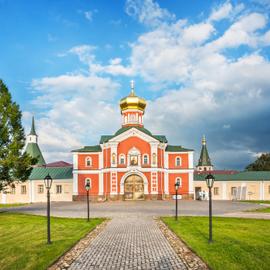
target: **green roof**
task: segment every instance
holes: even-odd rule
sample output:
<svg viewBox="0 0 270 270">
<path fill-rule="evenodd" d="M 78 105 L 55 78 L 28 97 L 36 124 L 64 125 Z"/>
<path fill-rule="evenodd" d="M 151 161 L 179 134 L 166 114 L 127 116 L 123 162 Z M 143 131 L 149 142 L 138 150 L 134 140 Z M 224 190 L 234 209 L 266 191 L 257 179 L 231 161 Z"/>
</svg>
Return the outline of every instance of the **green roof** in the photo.
<svg viewBox="0 0 270 270">
<path fill-rule="evenodd" d="M 26 148 L 25 152 L 29 154 L 31 157 L 39 159 L 38 160 L 38 161 L 36 165 L 44 165 L 46 164 L 40 149 L 37 143 L 28 143 L 26 147 Z"/>
<path fill-rule="evenodd" d="M 109 141 L 111 139 L 123 133 L 132 128 L 135 128 L 144 133 L 152 137 L 161 142 L 166 143 L 167 143 L 167 141 L 166 136 L 162 135 L 154 135 L 148 130 L 143 127 L 131 126 L 127 127 L 123 127 L 116 131 L 117 132 L 113 135 L 105 135 L 101 136 L 100 143 L 101 144 L 102 144 Z"/>
<path fill-rule="evenodd" d="M 253 181 L 270 180 L 270 171 L 244 171 L 234 174 L 213 174 L 215 178 L 215 181 Z M 194 181 L 204 181 L 207 174 L 194 174 Z"/>
<path fill-rule="evenodd" d="M 53 180 L 58 179 L 72 179 L 73 177 L 72 170 L 74 169 L 71 167 L 34 167 L 29 178 L 29 180 L 43 180 L 48 173 L 49 173 Z"/>
<path fill-rule="evenodd" d="M 201 151 L 199 160 L 198 162 L 198 166 L 212 166 L 210 158 L 208 152 L 206 145 L 206 143 L 203 143 Z"/>
<path fill-rule="evenodd" d="M 93 146 L 84 146 L 83 148 L 79 149 L 72 150 L 72 152 L 101 152 L 102 150 L 100 146 L 101 145 L 97 145 Z"/>
<path fill-rule="evenodd" d="M 184 147 L 177 145 L 167 145 L 166 149 L 164 150 L 167 152 L 182 152 L 195 151 L 192 149 L 182 148 Z"/>
</svg>

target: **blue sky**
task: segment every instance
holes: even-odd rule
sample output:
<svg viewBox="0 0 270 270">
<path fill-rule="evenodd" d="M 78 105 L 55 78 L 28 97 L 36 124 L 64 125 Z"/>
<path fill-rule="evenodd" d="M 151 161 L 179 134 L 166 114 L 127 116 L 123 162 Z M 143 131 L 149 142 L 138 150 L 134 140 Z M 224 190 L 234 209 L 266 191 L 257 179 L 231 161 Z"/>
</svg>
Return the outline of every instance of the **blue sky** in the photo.
<svg viewBox="0 0 270 270">
<path fill-rule="evenodd" d="M 8 86 L 16 102 L 20 104 L 23 114 L 23 122 L 27 133 L 29 128 L 31 116 L 35 114 L 40 144 L 47 161 L 62 160 L 71 160 L 70 150 L 85 145 L 97 144 L 101 134 L 112 134 L 120 127 L 119 99 L 129 93 L 129 81 L 134 78 L 136 86 L 136 93 L 148 100 L 145 117 L 145 127 L 158 134 L 165 134 L 171 143 L 195 149 L 195 162 L 198 158 L 201 137 L 204 133 L 207 137 L 209 151 L 214 164 L 218 168 L 242 169 L 261 153 L 270 151 L 269 133 L 270 69 L 269 56 L 270 34 L 269 19 L 270 1 L 265 0 L 237 1 L 178 1 L 172 0 L 66 1 L 16 1 L 0 0 L 0 21 L 1 29 L 0 56 L 0 77 Z"/>
</svg>

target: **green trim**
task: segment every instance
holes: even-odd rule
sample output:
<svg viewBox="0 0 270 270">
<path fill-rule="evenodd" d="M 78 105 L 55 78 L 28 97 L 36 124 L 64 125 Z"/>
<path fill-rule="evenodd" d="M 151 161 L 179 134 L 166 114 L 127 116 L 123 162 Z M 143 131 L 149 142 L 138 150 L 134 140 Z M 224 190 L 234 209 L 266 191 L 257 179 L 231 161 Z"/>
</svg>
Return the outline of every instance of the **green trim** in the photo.
<svg viewBox="0 0 270 270">
<path fill-rule="evenodd" d="M 73 168 L 71 167 L 34 167 L 29 178 L 29 180 L 43 180 L 48 173 L 49 173 L 53 180 L 58 179 L 73 179 L 73 175 L 72 172 Z"/>
<path fill-rule="evenodd" d="M 93 146 L 84 146 L 83 148 L 79 149 L 72 150 L 71 152 L 101 152 L 102 150 L 100 146 L 101 145 L 97 145 Z"/>
<path fill-rule="evenodd" d="M 25 152 L 29 154 L 31 157 L 39 159 L 38 160 L 38 161 L 36 165 L 45 165 L 46 163 L 44 159 L 41 151 L 37 143 L 28 143 L 26 147 L 26 148 Z"/>
<path fill-rule="evenodd" d="M 261 181 L 265 180 L 266 181 L 270 181 L 270 171 L 244 171 L 234 174 L 213 174 L 215 178 L 215 181 Z M 205 181 L 205 178 L 207 174 L 194 174 L 194 181 Z"/>
<path fill-rule="evenodd" d="M 167 143 L 167 141 L 166 136 L 162 135 L 154 135 L 148 130 L 143 127 L 131 126 L 129 127 L 123 127 L 116 131 L 117 132 L 113 135 L 102 135 L 100 140 L 100 144 L 106 143 L 107 142 L 111 139 L 127 131 L 132 128 L 135 128 L 140 131 L 148 135 L 161 142 L 166 143 Z"/>
<path fill-rule="evenodd" d="M 166 149 L 164 150 L 167 152 L 184 152 L 195 151 L 192 149 L 183 148 L 182 146 L 174 145 L 167 145 Z"/>
</svg>

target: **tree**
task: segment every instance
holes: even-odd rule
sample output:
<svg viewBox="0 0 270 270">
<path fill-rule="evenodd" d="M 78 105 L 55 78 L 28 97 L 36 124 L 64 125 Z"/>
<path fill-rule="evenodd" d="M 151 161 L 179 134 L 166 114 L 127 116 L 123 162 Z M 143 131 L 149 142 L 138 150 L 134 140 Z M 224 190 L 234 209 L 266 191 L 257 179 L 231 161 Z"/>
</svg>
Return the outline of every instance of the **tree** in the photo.
<svg viewBox="0 0 270 270">
<path fill-rule="evenodd" d="M 0 191 L 4 191 L 7 187 L 12 185 L 12 183 L 17 182 L 22 182 L 26 181 L 29 177 L 32 170 L 32 165 L 34 165 L 37 161 L 26 153 L 23 153 L 23 149 L 25 144 L 25 139 L 24 130 L 21 123 L 21 117 L 22 115 L 18 105 L 13 101 L 10 93 L 8 89 L 1 79 L 0 81 Z"/>
<path fill-rule="evenodd" d="M 270 171 L 270 153 L 266 153 L 264 154 L 263 154 L 254 162 L 250 164 L 246 167 L 246 170 L 251 171 Z"/>
</svg>

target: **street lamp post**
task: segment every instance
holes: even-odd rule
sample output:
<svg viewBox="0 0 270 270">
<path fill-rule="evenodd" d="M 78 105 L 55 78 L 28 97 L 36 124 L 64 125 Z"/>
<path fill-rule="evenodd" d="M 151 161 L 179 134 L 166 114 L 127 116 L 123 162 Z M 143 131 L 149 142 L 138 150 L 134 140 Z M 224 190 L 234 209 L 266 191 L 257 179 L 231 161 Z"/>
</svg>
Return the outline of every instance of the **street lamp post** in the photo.
<svg viewBox="0 0 270 270">
<path fill-rule="evenodd" d="M 87 179 L 85 184 L 85 188 L 87 193 L 87 220 L 89 223 L 90 214 L 89 199 L 90 182 L 90 181 L 91 180 Z"/>
<path fill-rule="evenodd" d="M 175 220 L 178 220 L 178 190 L 180 185 L 180 181 L 178 178 L 175 184 L 176 198 L 176 205 L 175 210 L 176 208 L 175 212 L 176 210 L 175 215 Z"/>
<path fill-rule="evenodd" d="M 47 190 L 47 244 L 51 244 L 51 240 L 50 227 L 50 189 L 52 185 L 52 182 L 53 180 L 49 174 L 44 178 L 44 183 Z"/>
<path fill-rule="evenodd" d="M 212 237 L 212 189 L 215 179 L 213 175 L 209 174 L 208 174 L 205 179 L 206 181 L 207 186 L 209 190 L 209 243 L 211 243 L 213 242 Z"/>
</svg>

